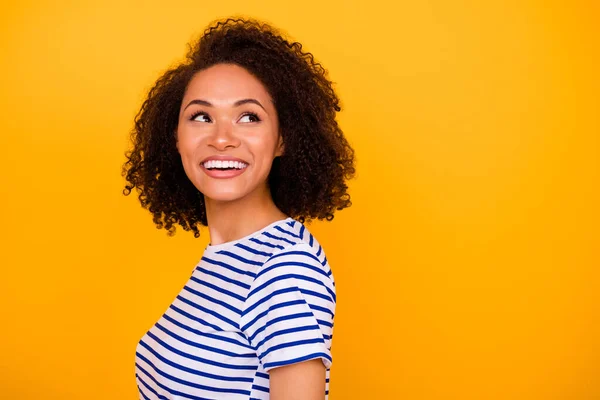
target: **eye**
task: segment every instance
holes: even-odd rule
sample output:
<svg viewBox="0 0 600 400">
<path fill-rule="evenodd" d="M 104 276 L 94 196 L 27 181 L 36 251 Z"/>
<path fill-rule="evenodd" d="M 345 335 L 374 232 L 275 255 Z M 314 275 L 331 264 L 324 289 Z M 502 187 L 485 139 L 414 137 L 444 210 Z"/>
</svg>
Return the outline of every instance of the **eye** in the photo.
<svg viewBox="0 0 600 400">
<path fill-rule="evenodd" d="M 204 122 L 211 122 L 210 118 L 207 113 L 202 111 L 197 111 L 199 112 L 195 112 L 190 118 L 191 121 Z"/>
<path fill-rule="evenodd" d="M 240 122 L 247 123 L 255 122 L 259 122 L 261 120 L 260 119 L 257 115 L 257 114 L 249 112 L 242 115 L 241 119 L 240 117 Z"/>
</svg>

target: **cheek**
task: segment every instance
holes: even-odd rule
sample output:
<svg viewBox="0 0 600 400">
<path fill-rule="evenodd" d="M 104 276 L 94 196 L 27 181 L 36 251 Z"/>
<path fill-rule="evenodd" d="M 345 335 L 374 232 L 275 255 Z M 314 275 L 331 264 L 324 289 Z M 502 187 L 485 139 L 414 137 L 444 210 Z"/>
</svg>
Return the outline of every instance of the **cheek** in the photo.
<svg viewBox="0 0 600 400">
<path fill-rule="evenodd" d="M 193 136 L 183 130 L 178 132 L 177 139 L 177 147 L 180 154 L 182 158 L 186 158 L 194 155 L 196 150 L 198 146 L 198 138 Z"/>
</svg>

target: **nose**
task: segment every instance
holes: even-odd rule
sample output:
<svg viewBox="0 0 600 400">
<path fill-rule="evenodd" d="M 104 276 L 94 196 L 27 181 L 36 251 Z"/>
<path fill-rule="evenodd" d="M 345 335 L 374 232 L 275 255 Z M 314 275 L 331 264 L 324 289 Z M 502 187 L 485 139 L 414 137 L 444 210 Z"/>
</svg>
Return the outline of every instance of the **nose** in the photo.
<svg viewBox="0 0 600 400">
<path fill-rule="evenodd" d="M 233 125 L 228 121 L 218 121 L 209 140 L 209 145 L 212 146 L 218 150 L 224 150 L 228 147 L 232 147 L 235 148 L 239 146 L 240 142 L 239 138 L 235 134 Z"/>
</svg>

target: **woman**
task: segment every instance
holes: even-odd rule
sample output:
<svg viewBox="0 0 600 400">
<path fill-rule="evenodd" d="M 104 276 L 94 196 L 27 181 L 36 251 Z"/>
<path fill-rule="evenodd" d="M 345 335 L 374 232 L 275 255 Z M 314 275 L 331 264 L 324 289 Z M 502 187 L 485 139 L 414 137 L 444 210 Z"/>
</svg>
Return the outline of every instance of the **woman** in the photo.
<svg viewBox="0 0 600 400">
<path fill-rule="evenodd" d="M 172 235 L 177 224 L 199 236 L 199 226 L 208 226 L 211 241 L 184 288 L 161 318 L 140 340 L 136 354 L 136 379 L 141 399 L 222 399 L 321 400 L 327 397 L 331 362 L 331 344 L 336 297 L 333 276 L 323 249 L 303 224 L 315 218 L 331 220 L 335 211 L 351 206 L 345 181 L 354 175 L 354 153 L 334 119 L 340 104 L 324 69 L 297 43 L 289 43 L 273 28 L 254 20 L 228 19 L 211 26 L 189 52 L 185 62 L 163 74 L 150 91 L 136 119 L 132 137 L 134 145 L 122 170 L 127 180 L 125 195 L 137 187 L 141 204 L 153 214 L 155 223 Z"/>
</svg>

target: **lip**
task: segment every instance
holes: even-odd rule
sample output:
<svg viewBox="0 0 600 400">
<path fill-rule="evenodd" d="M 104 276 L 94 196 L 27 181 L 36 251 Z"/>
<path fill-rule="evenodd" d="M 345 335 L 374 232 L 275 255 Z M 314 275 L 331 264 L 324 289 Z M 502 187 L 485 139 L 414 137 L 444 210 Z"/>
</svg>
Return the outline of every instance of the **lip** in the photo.
<svg viewBox="0 0 600 400">
<path fill-rule="evenodd" d="M 235 161 L 242 162 L 246 164 L 250 164 L 248 162 L 242 159 L 234 157 L 221 155 L 222 156 L 216 155 L 215 156 L 211 156 L 204 159 L 201 162 L 202 166 L 205 162 L 212 160 L 229 161 Z"/>
<path fill-rule="evenodd" d="M 238 176 L 242 174 L 248 169 L 249 163 L 241 159 L 234 157 L 221 155 L 221 156 L 216 155 L 208 157 L 201 161 L 200 166 L 204 173 L 213 178 L 220 179 L 225 179 L 232 178 Z M 206 162 L 211 160 L 230 161 L 236 161 L 241 162 L 246 164 L 246 168 L 239 170 L 235 169 L 229 170 L 219 170 L 215 169 L 211 170 L 206 169 L 204 165 Z"/>
</svg>

